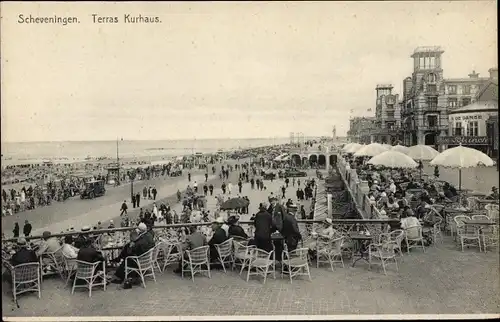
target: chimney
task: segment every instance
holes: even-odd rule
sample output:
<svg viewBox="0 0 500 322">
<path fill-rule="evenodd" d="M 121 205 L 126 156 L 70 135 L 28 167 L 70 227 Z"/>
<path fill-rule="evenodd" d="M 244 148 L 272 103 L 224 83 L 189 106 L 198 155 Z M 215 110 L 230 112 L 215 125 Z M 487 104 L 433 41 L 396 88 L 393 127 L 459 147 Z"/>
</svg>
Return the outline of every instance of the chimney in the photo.
<svg viewBox="0 0 500 322">
<path fill-rule="evenodd" d="M 474 69 L 471 74 L 467 75 L 470 77 L 468 78 L 475 79 L 479 78 L 479 73 L 476 73 Z"/>
<path fill-rule="evenodd" d="M 492 68 L 488 70 L 490 74 L 490 79 L 498 79 L 498 68 Z"/>
</svg>

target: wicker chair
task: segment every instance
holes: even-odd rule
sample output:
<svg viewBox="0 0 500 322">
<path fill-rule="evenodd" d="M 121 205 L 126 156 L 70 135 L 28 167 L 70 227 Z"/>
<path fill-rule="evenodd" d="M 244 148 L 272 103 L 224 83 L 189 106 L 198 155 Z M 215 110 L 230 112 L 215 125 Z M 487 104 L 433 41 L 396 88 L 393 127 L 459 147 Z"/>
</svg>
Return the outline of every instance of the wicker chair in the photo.
<svg viewBox="0 0 500 322">
<path fill-rule="evenodd" d="M 368 248 L 369 258 L 369 268 L 371 269 L 372 262 L 372 258 L 376 258 L 380 259 L 381 266 L 383 267 L 384 273 L 387 276 L 386 269 L 386 263 L 391 260 L 393 260 L 396 266 L 396 269 L 399 270 L 397 263 L 396 257 L 395 250 L 397 246 L 396 242 L 390 240 L 390 239 L 386 239 L 376 244 L 370 244 Z M 383 238 L 381 234 L 381 239 Z"/>
<path fill-rule="evenodd" d="M 397 251 L 400 256 L 403 257 L 403 253 L 401 245 L 405 237 L 405 233 L 403 230 L 399 229 L 386 234 L 388 236 L 389 240 L 395 243 L 394 247 L 395 249 L 393 250 Z M 379 235 L 379 239 L 380 241 L 382 237 L 383 239 L 384 234 L 383 233 L 380 237 Z"/>
<path fill-rule="evenodd" d="M 77 260 L 76 263 L 77 267 L 74 281 L 71 293 L 74 293 L 75 288 L 85 288 L 89 290 L 89 297 L 91 297 L 92 289 L 95 286 L 103 286 L 104 292 L 106 289 L 106 279 L 105 262 L 99 262 L 91 263 Z M 96 271 L 97 266 L 102 263 L 103 265 L 103 271 Z M 81 280 L 85 281 L 85 285 L 77 285 L 77 280 Z M 102 280 L 98 281 L 99 277 Z"/>
<path fill-rule="evenodd" d="M 158 267 L 161 272 L 164 272 L 168 266 L 173 264 L 175 265 L 180 259 L 180 254 L 181 248 L 178 243 L 164 243 L 164 247 L 160 249 L 162 250 L 158 255 L 156 263 Z M 176 248 L 177 252 L 173 253 Z"/>
<path fill-rule="evenodd" d="M 38 292 L 38 298 L 41 298 L 41 280 L 40 265 L 38 262 L 32 263 L 21 264 L 14 266 L 7 262 L 3 263 L 11 273 L 12 281 L 12 289 L 14 302 L 17 304 L 17 296 L 24 293 L 29 292 Z"/>
<path fill-rule="evenodd" d="M 457 230 L 457 236 L 460 242 L 461 246 L 461 250 L 464 251 L 464 245 L 470 246 L 475 244 L 476 240 L 480 251 L 481 251 L 481 243 L 482 243 L 478 228 L 469 225 L 465 225 L 464 220 L 470 219 L 470 217 L 463 215 L 459 215 L 454 218 Z M 467 243 L 467 241 L 472 241 L 472 243 Z"/>
<path fill-rule="evenodd" d="M 48 266 L 44 260 L 45 259 L 47 259 L 48 265 L 52 266 L 64 281 L 65 278 L 64 269 L 65 268 L 63 252 L 62 253 L 63 248 L 62 246 L 55 251 L 56 252 L 51 252 L 43 253 L 39 258 L 40 261 L 41 279 L 43 282 L 43 274 L 44 266 Z"/>
<path fill-rule="evenodd" d="M 482 239 L 483 245 L 483 249 L 486 253 L 487 251 L 487 247 L 490 246 L 495 247 L 499 245 L 499 235 L 498 224 L 493 225 L 483 226 L 479 229 L 480 236 Z M 492 220 L 489 216 L 485 215 L 473 215 L 471 220 L 479 220 L 492 221 Z"/>
<path fill-rule="evenodd" d="M 265 284 L 268 274 L 272 273 L 274 280 L 276 277 L 275 272 L 275 268 L 274 251 L 267 252 L 263 250 L 256 248 L 252 248 L 250 251 L 250 255 L 251 257 L 248 266 L 247 279 L 247 283 L 251 275 L 256 275 L 264 277 L 263 283 Z M 255 269 L 254 273 L 251 269 Z"/>
<path fill-rule="evenodd" d="M 66 285 L 68 284 L 71 278 L 71 277 L 75 275 L 77 271 L 77 262 L 76 258 L 71 258 L 64 255 L 63 254 L 64 264 L 64 269 L 66 280 Z"/>
<path fill-rule="evenodd" d="M 224 272 L 226 272 L 225 264 L 231 265 L 231 269 L 233 267 L 232 265 L 234 261 L 233 256 L 233 238 L 231 238 L 227 240 L 220 244 L 216 244 L 215 247 L 218 253 L 217 257 L 219 261 L 222 265 Z"/>
<path fill-rule="evenodd" d="M 241 266 L 240 273 L 238 274 L 242 275 L 241 274 L 245 268 L 246 267 L 248 267 L 249 262 L 251 259 L 251 249 L 256 248 L 255 244 L 249 246 L 243 243 L 241 243 L 235 240 L 233 240 L 234 251 L 233 256 L 233 268 L 239 265 Z"/>
<path fill-rule="evenodd" d="M 154 260 L 153 256 L 157 248 L 156 246 L 139 256 L 128 256 L 125 260 L 125 281 L 129 274 L 134 272 L 138 274 L 142 282 L 142 284 L 146 289 L 145 278 L 151 276 L 156 284 L 156 279 L 154 269 Z M 137 267 L 128 267 L 128 260 L 135 262 Z"/>
<path fill-rule="evenodd" d="M 485 208 L 489 217 L 490 218 L 495 221 L 498 222 L 499 218 L 499 205 L 495 204 L 488 204 L 483 208 Z"/>
<path fill-rule="evenodd" d="M 329 263 L 331 267 L 332 271 L 334 271 L 333 264 L 336 263 L 341 263 L 343 268 L 345 267 L 344 265 L 342 253 L 342 247 L 344 236 L 327 241 L 323 241 L 319 239 L 316 245 L 316 268 L 319 268 L 319 263 Z M 341 260 L 335 260 L 335 257 L 339 257 Z"/>
<path fill-rule="evenodd" d="M 209 253 L 209 245 L 196 248 L 192 250 L 186 250 L 185 252 L 187 256 L 182 256 L 182 276 L 184 279 L 184 272 L 189 271 L 191 274 L 192 281 L 194 282 L 194 277 L 196 273 L 201 273 L 199 274 L 207 273 L 209 278 L 211 278 L 210 266 Z"/>
<path fill-rule="evenodd" d="M 289 252 L 286 248 L 283 253 L 283 263 L 281 273 L 282 279 L 284 274 L 289 274 L 291 284 L 293 277 L 300 276 L 308 276 L 310 281 L 312 280 L 310 273 L 308 257 L 308 248 L 300 248 Z"/>
<path fill-rule="evenodd" d="M 405 231 L 405 238 L 407 246 L 407 252 L 410 253 L 410 249 L 413 248 L 420 247 L 424 250 L 422 251 L 425 252 L 425 248 L 423 235 L 423 231 L 422 226 L 416 225 L 415 226 L 411 226 L 406 228 Z M 414 237 L 409 237 L 408 238 L 409 234 L 410 236 L 415 235 Z"/>
</svg>

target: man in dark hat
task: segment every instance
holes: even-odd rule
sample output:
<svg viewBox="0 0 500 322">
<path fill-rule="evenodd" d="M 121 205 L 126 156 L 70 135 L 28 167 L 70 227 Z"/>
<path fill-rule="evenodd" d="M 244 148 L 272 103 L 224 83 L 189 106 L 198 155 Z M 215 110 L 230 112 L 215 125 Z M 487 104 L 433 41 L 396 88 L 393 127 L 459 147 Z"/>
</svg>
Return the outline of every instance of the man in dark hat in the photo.
<svg viewBox="0 0 500 322">
<path fill-rule="evenodd" d="M 273 221 L 272 216 L 267 210 L 267 206 L 265 203 L 261 203 L 259 208 L 259 212 L 255 215 L 254 222 L 255 230 L 253 244 L 255 244 L 257 248 L 267 251 L 271 251 L 273 248 L 271 241 L 271 234 L 273 227 Z"/>
<path fill-rule="evenodd" d="M 38 262 L 38 259 L 35 252 L 32 250 L 28 248 L 28 245 L 26 239 L 22 237 L 20 237 L 17 241 L 18 251 L 12 256 L 11 260 L 11 264 L 14 266 L 27 263 L 34 263 Z"/>
<path fill-rule="evenodd" d="M 32 229 L 32 225 L 30 224 L 28 220 L 25 220 L 25 224 L 23 228 L 23 232 L 26 238 L 27 237 L 31 234 Z"/>
</svg>

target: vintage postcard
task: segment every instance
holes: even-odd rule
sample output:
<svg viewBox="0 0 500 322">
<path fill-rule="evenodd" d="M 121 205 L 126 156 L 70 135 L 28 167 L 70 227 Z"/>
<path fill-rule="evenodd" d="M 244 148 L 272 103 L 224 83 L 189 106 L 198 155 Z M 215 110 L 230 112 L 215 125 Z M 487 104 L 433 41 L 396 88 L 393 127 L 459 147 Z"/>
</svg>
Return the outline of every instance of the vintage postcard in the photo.
<svg viewBox="0 0 500 322">
<path fill-rule="evenodd" d="M 1 100 L 2 316 L 5 321 L 180 320 L 370 319 L 499 318 L 498 69 L 496 1 L 429 1 L 107 2 L 9 2 L 1 2 Z"/>
</svg>

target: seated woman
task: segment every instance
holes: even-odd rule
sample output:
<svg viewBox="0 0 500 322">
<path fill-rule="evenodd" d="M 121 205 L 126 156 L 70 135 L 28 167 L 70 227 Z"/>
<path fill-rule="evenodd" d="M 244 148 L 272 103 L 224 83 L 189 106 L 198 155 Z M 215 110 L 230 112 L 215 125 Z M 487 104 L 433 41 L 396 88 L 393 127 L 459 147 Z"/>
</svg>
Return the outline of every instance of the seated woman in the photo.
<svg viewBox="0 0 500 322">
<path fill-rule="evenodd" d="M 386 202 L 386 207 L 387 207 L 389 211 L 395 210 L 399 209 L 399 205 L 398 204 L 395 200 L 393 196 L 389 197 L 387 203 Z"/>
<path fill-rule="evenodd" d="M 317 240 L 319 239 L 326 240 L 330 240 L 334 238 L 335 236 L 339 236 L 340 234 L 338 231 L 333 228 L 333 224 L 332 219 L 328 218 L 326 218 L 323 223 L 323 227 L 319 229 L 319 232 L 317 232 L 318 237 L 314 239 L 309 243 L 308 247 L 311 254 L 316 250 Z"/>
<path fill-rule="evenodd" d="M 229 238 L 230 238 L 234 237 L 238 239 L 248 239 L 248 236 L 244 230 L 240 225 L 238 225 L 239 218 L 238 217 L 233 215 L 228 218 L 227 223 L 229 225 L 228 234 Z"/>
<path fill-rule="evenodd" d="M 69 236 L 65 236 L 64 241 L 62 252 L 65 257 L 74 259 L 78 257 L 77 256 L 79 251 L 79 249 L 73 246 L 73 240 L 72 236 L 68 235 Z"/>
</svg>

